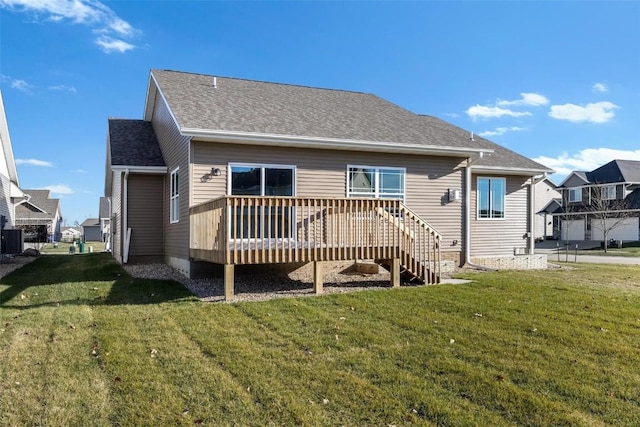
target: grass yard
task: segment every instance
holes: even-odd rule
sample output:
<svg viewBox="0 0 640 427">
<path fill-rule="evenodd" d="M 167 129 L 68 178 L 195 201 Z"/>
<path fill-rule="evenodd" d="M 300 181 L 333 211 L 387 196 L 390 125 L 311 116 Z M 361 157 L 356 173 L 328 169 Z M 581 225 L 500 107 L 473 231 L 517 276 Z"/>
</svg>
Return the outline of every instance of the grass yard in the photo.
<svg viewBox="0 0 640 427">
<path fill-rule="evenodd" d="M 54 245 L 53 243 L 47 243 L 43 244 L 40 250 L 42 254 L 70 254 L 70 249 L 71 243 L 59 242 Z M 84 252 L 88 254 L 90 250 L 89 247 L 91 247 L 91 252 L 101 252 L 105 250 L 105 242 L 85 242 Z M 74 248 L 74 254 L 79 253 L 79 248 L 76 243 L 76 245 Z"/>
<path fill-rule="evenodd" d="M 472 284 L 415 287 L 315 297 L 232 304 L 203 304 L 174 282 L 132 279 L 104 253 L 81 256 L 47 255 L 0 280 L 0 412 L 3 425 L 93 426 L 192 425 L 298 425 L 401 426 L 405 425 L 496 426 L 519 425 L 638 426 L 640 418 L 640 266 L 571 265 L 576 268 L 533 272 L 506 272 L 469 274 Z"/>
</svg>

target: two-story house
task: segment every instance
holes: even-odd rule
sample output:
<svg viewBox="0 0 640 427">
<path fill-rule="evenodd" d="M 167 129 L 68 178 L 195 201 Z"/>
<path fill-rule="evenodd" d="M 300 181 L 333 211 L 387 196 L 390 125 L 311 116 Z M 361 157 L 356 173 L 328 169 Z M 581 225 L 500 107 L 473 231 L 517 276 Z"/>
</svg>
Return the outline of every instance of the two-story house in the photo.
<svg viewBox="0 0 640 427">
<path fill-rule="evenodd" d="M 605 238 L 626 241 L 640 241 L 640 161 L 622 160 L 614 160 L 592 171 L 573 171 L 557 188 L 562 194 L 562 206 L 553 213 L 561 220 L 561 239 L 577 241 L 586 240 L 601 241 Z"/>
</svg>

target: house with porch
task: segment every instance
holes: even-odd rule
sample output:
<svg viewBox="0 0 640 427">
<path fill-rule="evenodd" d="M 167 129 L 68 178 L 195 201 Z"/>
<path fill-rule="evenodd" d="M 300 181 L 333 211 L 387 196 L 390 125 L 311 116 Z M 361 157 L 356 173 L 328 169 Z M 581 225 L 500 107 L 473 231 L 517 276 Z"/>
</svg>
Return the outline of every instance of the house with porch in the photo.
<svg viewBox="0 0 640 427">
<path fill-rule="evenodd" d="M 60 206 L 60 200 L 50 198 L 50 190 L 32 189 L 24 189 L 25 198 L 19 202 L 15 207 L 15 212 L 16 216 L 15 223 L 16 228 L 20 228 L 24 231 L 25 241 L 29 241 L 42 243 L 56 241 L 60 241 L 61 237 L 62 214 Z"/>
<path fill-rule="evenodd" d="M 614 160 L 591 171 L 572 171 L 557 188 L 561 195 L 561 206 L 557 207 L 553 214 L 561 223 L 561 239 L 571 241 L 580 241 L 584 240 L 603 241 L 606 233 L 608 239 L 627 241 L 640 241 L 640 161 L 626 160 Z"/>
<path fill-rule="evenodd" d="M 534 254 L 534 188 L 536 181 L 552 170 L 512 151 L 432 116 L 418 115 L 371 94 L 163 70 L 151 70 L 142 119 L 108 119 L 105 195 L 111 202 L 112 255 L 121 263 L 163 261 L 190 277 L 202 274 L 212 265 L 219 265 L 225 279 L 225 297 L 233 297 L 235 267 L 260 264 L 300 265 L 312 262 L 315 291 L 321 292 L 325 264 L 371 260 L 390 269 L 392 284 L 399 285 L 401 277 L 425 283 L 438 283 L 444 265 L 479 265 L 496 268 L 546 268 L 546 256 Z"/>
</svg>

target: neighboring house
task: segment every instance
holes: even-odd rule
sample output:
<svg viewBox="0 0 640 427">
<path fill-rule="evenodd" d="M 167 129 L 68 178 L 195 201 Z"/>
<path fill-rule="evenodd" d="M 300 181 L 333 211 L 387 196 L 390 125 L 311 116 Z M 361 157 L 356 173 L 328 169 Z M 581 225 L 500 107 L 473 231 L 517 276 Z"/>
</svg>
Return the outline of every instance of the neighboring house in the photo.
<svg viewBox="0 0 640 427">
<path fill-rule="evenodd" d="M 23 200 L 25 196 L 19 186 L 17 171 L 7 122 L 1 91 L 0 94 L 0 216 L 4 217 L 4 221 L 3 228 L 8 229 L 15 227 L 15 204 L 19 201 Z"/>
<path fill-rule="evenodd" d="M 60 241 L 63 242 L 71 242 L 75 241 L 80 240 L 82 236 L 82 232 L 78 228 L 72 227 L 61 227 L 61 236 Z"/>
<path fill-rule="evenodd" d="M 24 191 L 26 198 L 18 203 L 15 208 L 16 215 L 15 226 L 24 230 L 25 240 L 40 242 L 53 241 L 58 241 L 61 237 L 61 231 L 62 217 L 59 199 L 50 199 L 50 190 L 29 190 L 25 189 Z"/>
<path fill-rule="evenodd" d="M 81 225 L 83 232 L 83 240 L 86 242 L 102 242 L 102 231 L 100 225 L 100 220 L 97 218 L 87 218 Z"/>
<path fill-rule="evenodd" d="M 551 214 L 561 205 L 561 196 L 560 192 L 556 190 L 556 184 L 546 177 L 536 182 L 535 187 L 535 196 L 534 211 L 536 212 L 535 239 L 538 241 L 557 238 L 557 234 L 558 224 L 553 222 L 555 217 Z"/>
<path fill-rule="evenodd" d="M 105 249 L 110 251 L 110 238 L 111 234 L 110 227 L 110 199 L 106 197 L 101 197 L 99 201 L 99 221 L 101 236 L 101 241 L 105 243 Z"/>
<path fill-rule="evenodd" d="M 640 161 L 622 160 L 614 160 L 592 171 L 574 171 L 556 188 L 561 192 L 562 204 L 554 213 L 561 223 L 561 239 L 578 241 L 585 240 L 602 241 L 604 237 L 604 229 L 611 229 L 606 238 L 627 241 L 640 241 Z M 615 228 L 611 228 L 611 224 L 618 223 Z"/>
<path fill-rule="evenodd" d="M 111 199 L 112 255 L 120 262 L 147 262 L 161 260 L 192 277 L 212 263 L 224 266 L 226 297 L 233 295 L 233 266 L 247 264 L 285 264 L 314 262 L 314 283 L 320 292 L 323 263 L 375 259 L 392 271 L 392 282 L 397 285 L 400 273 L 427 283 L 438 282 L 444 260 L 456 265 L 474 263 L 503 268 L 546 267 L 546 256 L 534 254 L 534 179 L 553 170 L 437 118 L 417 115 L 371 94 L 158 70 L 151 70 L 143 120 L 109 119 L 105 195 Z"/>
</svg>

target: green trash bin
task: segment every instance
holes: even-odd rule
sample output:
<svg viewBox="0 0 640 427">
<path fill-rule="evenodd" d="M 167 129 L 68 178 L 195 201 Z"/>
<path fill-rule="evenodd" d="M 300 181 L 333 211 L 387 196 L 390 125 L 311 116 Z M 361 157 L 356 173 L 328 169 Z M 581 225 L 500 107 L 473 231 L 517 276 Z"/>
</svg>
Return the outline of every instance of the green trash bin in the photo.
<svg viewBox="0 0 640 427">
<path fill-rule="evenodd" d="M 76 253 L 75 252 L 75 247 L 74 245 L 70 245 L 69 249 L 69 253 L 72 254 Z"/>
<path fill-rule="evenodd" d="M 84 251 L 85 243 L 81 241 L 78 241 L 79 253 L 84 253 Z"/>
</svg>

